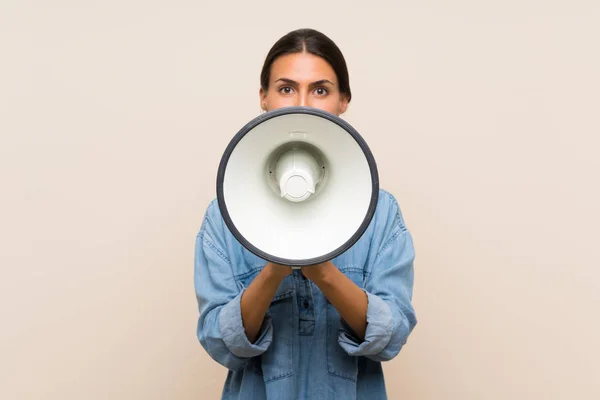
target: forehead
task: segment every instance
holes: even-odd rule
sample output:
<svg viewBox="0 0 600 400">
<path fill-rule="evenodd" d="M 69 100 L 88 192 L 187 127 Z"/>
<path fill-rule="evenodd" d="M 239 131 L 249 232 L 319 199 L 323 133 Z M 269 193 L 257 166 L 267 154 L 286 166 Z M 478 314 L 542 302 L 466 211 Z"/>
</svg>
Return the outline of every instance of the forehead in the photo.
<svg viewBox="0 0 600 400">
<path fill-rule="evenodd" d="M 271 67 L 270 79 L 272 82 L 280 78 L 285 78 L 294 80 L 298 82 L 308 82 L 326 79 L 336 83 L 336 75 L 330 64 L 322 58 L 309 53 L 295 53 L 285 55 L 277 58 L 273 63 Z"/>
</svg>

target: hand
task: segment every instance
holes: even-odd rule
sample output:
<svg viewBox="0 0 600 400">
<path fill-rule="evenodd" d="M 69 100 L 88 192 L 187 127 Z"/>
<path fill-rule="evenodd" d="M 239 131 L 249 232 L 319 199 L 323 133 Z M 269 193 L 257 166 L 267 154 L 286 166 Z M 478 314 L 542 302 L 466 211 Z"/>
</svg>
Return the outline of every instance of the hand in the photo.
<svg viewBox="0 0 600 400">
<path fill-rule="evenodd" d="M 305 277 L 315 283 L 323 293 L 327 299 L 339 313 L 342 318 L 346 321 L 356 336 L 362 341 L 366 331 L 366 315 L 368 307 L 368 298 L 366 292 L 343 273 L 331 262 L 326 262 L 318 265 L 302 267 L 302 272 Z"/>
<path fill-rule="evenodd" d="M 318 285 L 319 283 L 326 282 L 327 278 L 331 276 L 333 271 L 337 270 L 334 264 L 330 261 L 327 262 L 303 267 L 302 266 L 301 270 L 304 276 Z"/>
<path fill-rule="evenodd" d="M 292 268 L 288 266 L 285 266 L 269 262 L 265 267 L 265 269 L 268 269 L 269 275 L 271 277 L 279 280 L 283 280 L 284 278 L 292 273 Z"/>
</svg>

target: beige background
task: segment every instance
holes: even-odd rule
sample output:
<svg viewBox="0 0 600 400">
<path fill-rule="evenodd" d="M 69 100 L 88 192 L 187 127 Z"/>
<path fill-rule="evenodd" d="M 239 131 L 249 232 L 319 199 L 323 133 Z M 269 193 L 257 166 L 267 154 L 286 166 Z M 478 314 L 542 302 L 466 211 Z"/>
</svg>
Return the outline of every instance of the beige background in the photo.
<svg viewBox="0 0 600 400">
<path fill-rule="evenodd" d="M 390 1 L 352 7 L 348 1 L 257 2 L 141 1 L 0 1 L 0 399 L 217 399 L 226 371 L 207 356 L 194 336 L 197 312 L 192 282 L 194 240 L 206 206 L 213 197 L 216 168 L 224 147 L 241 126 L 259 113 L 258 77 L 263 57 L 276 39 L 291 29 L 308 26 L 322 30 L 340 45 L 349 63 L 354 99 L 345 118 L 363 134 L 377 158 L 383 186 L 397 196 L 415 240 L 417 254 L 414 304 L 420 322 L 400 356 L 385 365 L 390 399 L 600 399 L 600 307 L 599 205 L 600 5 L 597 1 Z"/>
</svg>

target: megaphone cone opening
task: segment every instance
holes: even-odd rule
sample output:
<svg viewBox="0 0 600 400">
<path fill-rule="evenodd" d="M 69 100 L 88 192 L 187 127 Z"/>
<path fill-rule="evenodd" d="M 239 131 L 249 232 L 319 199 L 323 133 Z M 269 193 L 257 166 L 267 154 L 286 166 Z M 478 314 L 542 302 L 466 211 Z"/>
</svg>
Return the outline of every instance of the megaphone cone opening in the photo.
<svg viewBox="0 0 600 400">
<path fill-rule="evenodd" d="M 224 222 L 236 239 L 248 250 L 264 260 L 288 266 L 304 266 L 318 264 L 332 259 L 346 251 L 361 238 L 375 213 L 379 190 L 377 167 L 373 156 L 366 143 L 354 128 L 340 118 L 323 110 L 306 107 L 285 107 L 262 114 L 245 125 L 231 140 L 222 157 L 217 175 L 217 199 Z M 314 186 L 315 192 L 302 201 L 296 202 L 281 197 L 281 180 L 277 180 L 277 162 L 283 153 L 295 148 L 307 150 L 317 161 L 319 171 Z M 290 189 L 292 194 L 301 195 L 302 189 Z"/>
</svg>

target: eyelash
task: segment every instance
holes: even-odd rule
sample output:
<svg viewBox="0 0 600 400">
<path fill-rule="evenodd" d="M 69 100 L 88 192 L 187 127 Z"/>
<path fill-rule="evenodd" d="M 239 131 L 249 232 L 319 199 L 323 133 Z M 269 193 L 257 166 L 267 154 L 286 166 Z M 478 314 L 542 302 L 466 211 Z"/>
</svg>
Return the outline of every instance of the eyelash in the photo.
<svg viewBox="0 0 600 400">
<path fill-rule="evenodd" d="M 330 92 L 324 87 L 318 87 L 314 89 L 314 91 L 319 90 L 323 90 L 324 92 L 325 93 L 322 95 L 326 95 Z M 290 94 L 288 93 L 284 93 L 283 90 L 285 89 L 289 89 L 293 90 L 293 88 L 289 86 L 284 86 L 279 89 L 279 91 L 280 93 L 285 94 Z"/>
</svg>

